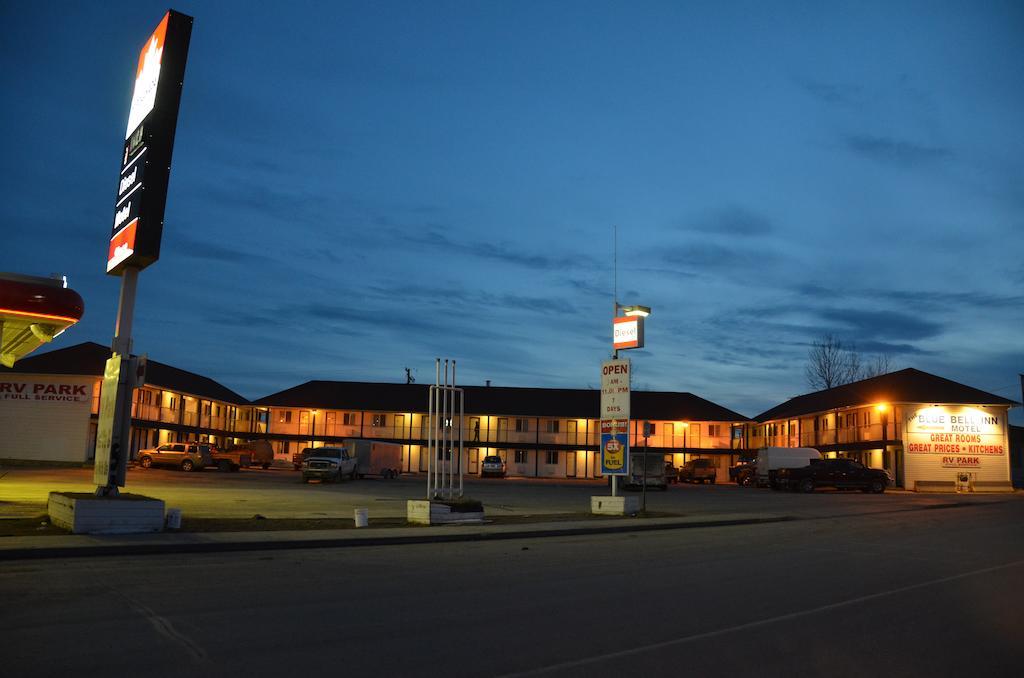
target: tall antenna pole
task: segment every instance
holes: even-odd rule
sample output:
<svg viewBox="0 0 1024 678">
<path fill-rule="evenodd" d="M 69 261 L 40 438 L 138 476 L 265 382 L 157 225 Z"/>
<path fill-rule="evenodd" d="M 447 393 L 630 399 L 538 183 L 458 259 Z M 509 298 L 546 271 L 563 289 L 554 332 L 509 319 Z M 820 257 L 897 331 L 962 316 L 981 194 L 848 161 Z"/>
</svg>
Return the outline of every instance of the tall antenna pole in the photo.
<svg viewBox="0 0 1024 678">
<path fill-rule="evenodd" d="M 614 306 L 613 313 L 613 317 L 617 316 L 618 311 L 617 296 L 617 225 L 613 225 L 613 300 Z"/>
</svg>

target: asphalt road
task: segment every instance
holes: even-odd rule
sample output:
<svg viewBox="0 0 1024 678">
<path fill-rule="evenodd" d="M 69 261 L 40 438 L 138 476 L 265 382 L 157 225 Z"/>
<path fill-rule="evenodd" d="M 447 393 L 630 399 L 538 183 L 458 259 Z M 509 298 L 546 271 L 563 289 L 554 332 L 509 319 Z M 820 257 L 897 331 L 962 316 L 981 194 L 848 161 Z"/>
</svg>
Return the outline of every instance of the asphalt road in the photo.
<svg viewBox="0 0 1024 678">
<path fill-rule="evenodd" d="M 352 518 L 354 508 L 368 508 L 371 522 L 375 518 L 403 518 L 406 514 L 406 500 L 425 497 L 425 475 L 403 476 L 396 480 L 366 479 L 338 483 L 302 484 L 298 472 L 279 470 L 245 470 L 235 474 L 212 471 L 185 473 L 179 471 L 135 468 L 129 472 L 126 491 L 163 499 L 168 507 L 181 508 L 185 516 L 204 518 L 250 518 L 257 514 L 270 518 Z M 683 515 L 704 515 L 734 513 L 798 516 L 845 515 L 864 512 L 908 509 L 951 502 L 992 502 L 993 496 L 936 495 L 896 492 L 875 495 L 825 490 L 806 495 L 721 484 L 714 486 L 680 484 L 670 486 L 666 492 L 647 492 L 648 510 Z M 488 517 L 589 513 L 591 496 L 610 492 L 602 481 L 565 481 L 526 479 L 470 479 L 465 482 L 466 495 L 483 501 Z M 49 491 L 93 491 L 92 469 L 12 469 L 0 470 L 0 517 L 34 516 L 44 511 Z"/>
<path fill-rule="evenodd" d="M 988 503 L 741 527 L 507 541 L 211 555 L 100 558 L 4 563 L 0 571 L 0 627 L 5 675 L 266 676 L 335 674 L 349 676 L 890 676 L 1019 676 L 1023 666 L 1024 501 L 1008 496 Z"/>
</svg>

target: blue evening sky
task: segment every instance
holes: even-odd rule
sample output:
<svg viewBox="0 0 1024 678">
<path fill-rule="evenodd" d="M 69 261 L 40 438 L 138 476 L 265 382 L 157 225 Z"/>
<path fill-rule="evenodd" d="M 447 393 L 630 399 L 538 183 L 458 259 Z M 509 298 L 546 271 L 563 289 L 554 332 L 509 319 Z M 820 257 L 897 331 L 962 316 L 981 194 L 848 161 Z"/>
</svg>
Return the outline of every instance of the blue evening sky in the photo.
<svg viewBox="0 0 1024 678">
<path fill-rule="evenodd" d="M 613 227 L 618 227 L 618 299 L 652 306 L 645 350 L 632 352 L 637 388 L 690 391 L 750 416 L 807 389 L 803 371 L 809 342 L 829 331 L 865 353 L 888 352 L 897 368 L 916 367 L 1018 400 L 1024 352 L 1024 4 L 1017 2 L 180 2 L 173 8 L 196 17 L 174 153 L 161 260 L 141 273 L 134 350 L 213 378 L 253 398 L 312 379 L 402 381 L 409 366 L 419 382 L 432 381 L 435 356 L 457 358 L 460 383 L 594 388 L 610 348 L 614 260 Z M 86 301 L 86 317 L 54 345 L 111 340 L 120 280 L 103 273 L 122 143 L 138 51 L 168 5 L 133 2 L 3 2 L 0 6 L 0 149 L 0 269 L 28 274 L 64 273 Z"/>
</svg>

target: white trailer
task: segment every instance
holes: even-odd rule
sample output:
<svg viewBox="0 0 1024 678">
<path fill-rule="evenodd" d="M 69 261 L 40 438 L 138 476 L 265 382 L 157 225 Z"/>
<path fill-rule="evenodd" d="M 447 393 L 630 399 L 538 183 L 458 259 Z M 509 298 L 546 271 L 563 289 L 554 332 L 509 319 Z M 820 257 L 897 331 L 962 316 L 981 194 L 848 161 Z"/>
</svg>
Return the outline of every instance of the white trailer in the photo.
<svg viewBox="0 0 1024 678">
<path fill-rule="evenodd" d="M 375 475 L 385 478 L 395 478 L 401 473 L 402 457 L 402 448 L 400 444 L 361 439 L 345 439 L 344 444 L 349 449 L 349 454 L 357 459 L 357 473 L 359 477 Z"/>
<path fill-rule="evenodd" d="M 757 450 L 756 469 L 756 485 L 761 486 L 771 485 L 776 471 L 781 468 L 801 468 L 809 464 L 813 460 L 822 458 L 820 452 L 813 448 L 803 448 L 766 447 Z"/>
</svg>

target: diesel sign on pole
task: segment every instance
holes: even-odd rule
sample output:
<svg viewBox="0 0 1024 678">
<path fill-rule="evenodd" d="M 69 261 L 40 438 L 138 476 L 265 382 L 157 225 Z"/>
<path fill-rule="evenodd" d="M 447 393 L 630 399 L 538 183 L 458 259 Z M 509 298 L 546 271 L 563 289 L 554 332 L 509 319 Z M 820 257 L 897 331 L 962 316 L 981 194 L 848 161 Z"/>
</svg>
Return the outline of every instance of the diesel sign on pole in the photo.
<svg viewBox="0 0 1024 678">
<path fill-rule="evenodd" d="M 628 435 L 630 411 L 630 361 L 626 359 L 613 359 L 602 364 L 601 415 L 601 471 L 603 475 L 624 475 L 628 473 L 629 447 Z"/>
</svg>

